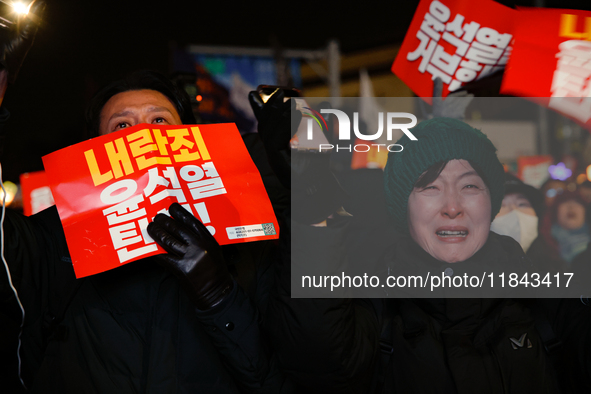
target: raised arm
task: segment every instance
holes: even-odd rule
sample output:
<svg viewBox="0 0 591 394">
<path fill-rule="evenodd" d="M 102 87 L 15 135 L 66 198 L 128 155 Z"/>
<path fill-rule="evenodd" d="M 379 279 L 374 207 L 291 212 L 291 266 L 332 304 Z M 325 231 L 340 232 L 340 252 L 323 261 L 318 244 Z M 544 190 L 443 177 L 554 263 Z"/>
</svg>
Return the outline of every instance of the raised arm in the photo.
<svg viewBox="0 0 591 394">
<path fill-rule="evenodd" d="M 279 266 L 275 291 L 270 297 L 267 315 L 267 328 L 282 368 L 287 375 L 300 385 L 302 392 L 342 393 L 357 393 L 368 392 L 377 353 L 380 329 L 377 314 L 371 304 L 362 300 L 293 298 L 291 293 L 292 275 L 303 267 L 318 267 L 321 271 L 342 269 L 346 264 L 346 253 L 347 218 L 337 214 L 341 207 L 343 195 L 338 183 L 329 169 L 329 156 L 321 153 L 311 153 L 290 151 L 289 142 L 301 118 L 292 100 L 284 102 L 280 89 L 264 105 L 255 91 L 250 94 L 251 105 L 259 122 L 259 133 L 265 145 L 271 166 L 287 187 L 291 188 L 291 208 L 285 211 L 281 227 L 282 259 Z"/>
<path fill-rule="evenodd" d="M 20 18 L 13 26 L 0 28 L 0 97 L 0 105 L 1 105 L 7 89 L 8 83 L 14 83 L 25 58 L 33 43 L 46 5 L 45 0 L 34 0 L 30 6 L 28 14 Z"/>
</svg>

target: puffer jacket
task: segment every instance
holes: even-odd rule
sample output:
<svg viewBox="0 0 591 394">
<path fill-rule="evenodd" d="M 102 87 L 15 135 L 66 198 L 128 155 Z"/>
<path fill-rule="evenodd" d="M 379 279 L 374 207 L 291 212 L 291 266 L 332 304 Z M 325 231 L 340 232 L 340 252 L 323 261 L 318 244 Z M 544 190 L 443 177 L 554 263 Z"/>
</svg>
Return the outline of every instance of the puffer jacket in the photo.
<svg viewBox="0 0 591 394">
<path fill-rule="evenodd" d="M 137 261 L 108 272 L 76 280 L 56 208 L 49 209 L 29 218 L 8 211 L 4 225 L 5 239 L 5 253 L 13 281 L 26 313 L 21 340 L 22 377 L 31 393 L 277 393 L 288 389 L 272 357 L 260 327 L 261 314 L 239 285 L 235 285 L 232 293 L 219 305 L 207 311 L 198 311 L 191 303 L 176 278 L 149 258 Z M 252 280 L 264 283 L 274 257 L 265 242 L 234 249 L 228 259 L 238 261 L 247 259 L 259 265 Z M 14 321 L 20 318 L 20 313 L 15 312 L 15 299 L 8 296 L 6 272 L 2 272 L 3 312 Z M 16 372 L 16 350 L 16 335 L 1 338 L 3 356 L 12 355 L 8 374 Z M 257 302 L 266 291 L 260 284 L 253 298 Z"/>
<path fill-rule="evenodd" d="M 446 298 L 424 299 L 385 298 L 381 299 L 317 299 L 291 298 L 290 266 L 283 262 L 276 294 L 269 301 L 270 330 L 283 370 L 307 388 L 308 392 L 339 393 L 437 393 L 445 394 L 502 393 L 591 393 L 591 310 L 577 299 Z M 309 227 L 293 224 L 292 231 L 306 231 L 307 248 L 293 248 L 292 264 L 297 265 L 301 259 L 323 259 L 318 263 L 338 267 L 348 253 L 344 241 L 347 226 Z M 470 263 L 513 270 L 526 269 L 528 262 L 518 244 L 510 238 L 491 233 L 486 244 Z M 388 245 L 386 257 L 403 272 L 409 267 L 436 267 L 442 264 L 426 253 L 407 236 L 384 240 Z M 462 262 L 453 265 L 455 274 L 462 274 Z"/>
</svg>

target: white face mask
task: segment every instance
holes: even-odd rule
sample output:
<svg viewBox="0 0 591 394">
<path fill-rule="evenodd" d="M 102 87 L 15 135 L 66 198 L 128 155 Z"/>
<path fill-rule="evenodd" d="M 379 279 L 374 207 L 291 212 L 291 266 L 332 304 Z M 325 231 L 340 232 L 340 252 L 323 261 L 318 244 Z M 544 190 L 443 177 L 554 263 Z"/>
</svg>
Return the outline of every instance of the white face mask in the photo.
<svg viewBox="0 0 591 394">
<path fill-rule="evenodd" d="M 500 217 L 496 217 L 491 224 L 491 231 L 501 235 L 509 236 L 519 242 L 525 253 L 538 235 L 537 226 L 538 228 L 538 218 L 535 216 L 525 214 L 516 209 L 507 214 Z"/>
</svg>

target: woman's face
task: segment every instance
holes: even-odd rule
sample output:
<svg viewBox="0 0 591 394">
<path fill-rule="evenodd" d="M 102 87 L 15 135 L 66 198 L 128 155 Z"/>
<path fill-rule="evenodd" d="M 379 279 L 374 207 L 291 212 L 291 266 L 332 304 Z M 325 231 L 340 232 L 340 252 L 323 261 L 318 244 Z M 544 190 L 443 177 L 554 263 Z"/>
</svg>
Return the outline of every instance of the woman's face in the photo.
<svg viewBox="0 0 591 394">
<path fill-rule="evenodd" d="M 466 260 L 479 250 L 485 243 L 488 237 L 491 220 L 491 204 L 490 193 L 483 180 L 466 160 L 450 160 L 435 181 L 423 188 L 414 188 L 409 198 L 408 206 L 409 228 L 411 236 L 425 251 L 438 260 L 450 263 L 460 262 Z"/>
<path fill-rule="evenodd" d="M 557 221 L 560 226 L 564 228 L 569 230 L 573 230 L 581 228 L 584 224 L 585 220 L 585 207 L 578 202 L 574 200 L 569 200 L 562 203 L 558 206 L 557 213 Z"/>
</svg>

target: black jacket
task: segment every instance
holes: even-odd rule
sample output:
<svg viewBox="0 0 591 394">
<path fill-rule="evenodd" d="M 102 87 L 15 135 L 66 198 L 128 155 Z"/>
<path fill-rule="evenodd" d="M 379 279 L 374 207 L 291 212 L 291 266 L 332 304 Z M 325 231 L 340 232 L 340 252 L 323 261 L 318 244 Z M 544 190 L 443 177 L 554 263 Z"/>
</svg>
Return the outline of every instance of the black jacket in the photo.
<svg viewBox="0 0 591 394">
<path fill-rule="evenodd" d="M 270 329 L 283 369 L 297 381 L 307 386 L 309 392 L 336 393 L 521 393 L 591 393 L 589 381 L 591 370 L 591 327 L 590 310 L 578 300 L 474 299 L 290 299 L 290 269 L 284 261 L 276 295 L 270 299 Z M 293 248 L 292 265 L 303 259 L 320 258 L 336 267 L 348 253 L 342 242 L 347 228 L 340 226 L 302 229 L 294 224 L 292 230 L 309 232 L 308 242 L 330 247 Z M 491 233 L 481 263 L 492 264 L 496 261 L 505 266 L 526 263 L 518 244 L 508 238 Z M 388 257 L 399 264 L 425 265 L 438 263 L 407 237 L 386 240 L 394 244 Z"/>
<path fill-rule="evenodd" d="M 20 354 L 22 358 L 22 375 L 31 392 L 58 393 L 196 393 L 280 392 L 287 389 L 267 346 L 259 326 L 261 315 L 239 285 L 235 286 L 230 296 L 219 305 L 206 312 L 196 310 L 180 287 L 176 278 L 149 258 L 125 265 L 112 271 L 76 280 L 57 213 L 54 207 L 29 218 L 8 211 L 5 225 L 5 252 L 13 280 L 26 313 Z M 266 284 L 265 276 L 269 276 L 274 254 L 265 247 L 268 243 L 256 243 L 232 249 L 228 260 L 248 260 L 257 264 L 254 280 Z M 2 281 L 5 314 L 15 320 L 18 316 L 6 285 L 7 279 L 3 272 Z M 258 286 L 253 292 L 253 299 L 264 306 L 265 286 Z M 2 349 L 14 348 L 15 336 L 2 338 Z M 17 356 L 15 351 L 9 362 L 13 372 Z"/>
</svg>

